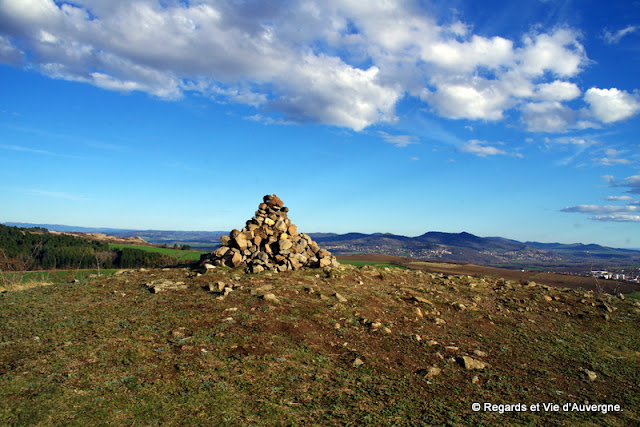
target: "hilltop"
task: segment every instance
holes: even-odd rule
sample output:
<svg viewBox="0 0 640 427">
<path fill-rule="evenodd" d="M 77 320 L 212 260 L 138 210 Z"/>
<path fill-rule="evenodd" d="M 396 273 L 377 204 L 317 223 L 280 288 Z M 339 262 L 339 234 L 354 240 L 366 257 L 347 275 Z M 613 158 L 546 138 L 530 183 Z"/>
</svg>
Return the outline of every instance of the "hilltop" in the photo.
<svg viewBox="0 0 640 427">
<path fill-rule="evenodd" d="M 123 270 L 116 274 L 0 294 L 0 420 L 8 425 L 69 424 L 85 425 L 106 418 L 114 425 L 464 425 L 496 424 L 633 425 L 640 423 L 640 329 L 640 303 L 630 298 L 477 275 L 457 275 L 397 268 L 345 265 L 325 271 L 313 269 L 249 275 L 239 269 L 215 268 L 204 274 L 182 268 Z M 532 411 L 530 404 L 558 404 L 558 409 Z M 479 402 L 484 406 L 475 412 L 472 405 Z"/>
</svg>

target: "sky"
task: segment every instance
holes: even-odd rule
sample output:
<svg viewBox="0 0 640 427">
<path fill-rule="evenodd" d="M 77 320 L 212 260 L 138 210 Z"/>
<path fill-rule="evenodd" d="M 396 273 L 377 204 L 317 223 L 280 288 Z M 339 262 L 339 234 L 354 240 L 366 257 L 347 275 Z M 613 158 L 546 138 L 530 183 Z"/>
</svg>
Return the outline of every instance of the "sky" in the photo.
<svg viewBox="0 0 640 427">
<path fill-rule="evenodd" d="M 232 230 L 252 217 L 263 195 L 277 193 L 290 209 L 289 216 L 302 232 L 386 232 L 414 237 L 428 231 L 461 232 L 538 242 L 593 243 L 622 248 L 640 248 L 640 1 L 562 0 L 449 0 L 417 1 L 301 0 L 199 0 L 0 0 L 0 222 L 26 222 L 98 227 L 174 230 Z"/>
</svg>

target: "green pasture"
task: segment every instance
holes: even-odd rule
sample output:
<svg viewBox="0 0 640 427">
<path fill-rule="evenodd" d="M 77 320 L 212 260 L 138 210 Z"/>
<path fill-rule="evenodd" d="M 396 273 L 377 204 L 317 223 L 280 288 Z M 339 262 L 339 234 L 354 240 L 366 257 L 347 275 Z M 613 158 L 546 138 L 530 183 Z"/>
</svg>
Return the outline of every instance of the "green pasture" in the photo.
<svg viewBox="0 0 640 427">
<path fill-rule="evenodd" d="M 137 249 L 149 252 L 158 253 L 174 258 L 181 262 L 195 261 L 200 259 L 200 255 L 207 252 L 200 251 L 184 250 L 158 247 L 154 246 L 146 246 L 122 244 L 109 244 L 110 249 L 117 249 L 119 250 L 125 248 Z"/>
</svg>

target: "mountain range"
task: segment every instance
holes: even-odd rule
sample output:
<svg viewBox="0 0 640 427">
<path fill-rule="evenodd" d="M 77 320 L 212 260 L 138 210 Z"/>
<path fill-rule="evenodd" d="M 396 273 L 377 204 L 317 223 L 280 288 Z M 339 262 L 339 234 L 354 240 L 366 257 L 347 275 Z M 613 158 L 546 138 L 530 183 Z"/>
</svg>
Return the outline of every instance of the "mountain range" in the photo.
<svg viewBox="0 0 640 427">
<path fill-rule="evenodd" d="M 371 253 L 378 253 L 424 259 L 463 262 L 482 265 L 517 268 L 589 266 L 593 268 L 606 268 L 616 266 L 640 265 L 640 251 L 636 250 L 611 248 L 595 244 L 576 243 L 572 244 L 529 242 L 522 242 L 501 237 L 480 237 L 466 232 L 456 233 L 435 232 L 431 231 L 415 237 L 410 237 L 388 233 L 348 233 L 344 234 L 328 233 L 308 233 L 318 244 L 336 254 Z M 228 231 L 196 231 L 142 230 L 103 228 L 93 228 L 48 224 L 13 223 L 9 222 L 4 225 L 28 228 L 39 227 L 57 231 L 87 233 L 102 233 L 119 237 L 139 237 L 153 244 L 189 244 L 192 248 L 209 251 L 219 246 L 219 238 Z"/>
</svg>

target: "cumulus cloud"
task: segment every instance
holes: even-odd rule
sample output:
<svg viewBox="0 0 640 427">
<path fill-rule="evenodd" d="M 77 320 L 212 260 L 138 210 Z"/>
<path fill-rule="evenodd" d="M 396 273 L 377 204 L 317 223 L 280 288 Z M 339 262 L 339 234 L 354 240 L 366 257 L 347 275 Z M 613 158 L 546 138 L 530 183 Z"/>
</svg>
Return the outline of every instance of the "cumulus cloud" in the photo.
<svg viewBox="0 0 640 427">
<path fill-rule="evenodd" d="M 544 101 L 568 101 L 576 98 L 582 93 L 576 84 L 569 82 L 556 80 L 550 83 L 542 83 L 536 86 L 535 93 L 533 98 Z"/>
<path fill-rule="evenodd" d="M 593 116 L 604 123 L 610 123 L 630 118 L 640 112 L 640 102 L 636 94 L 629 94 L 628 92 L 620 90 L 616 88 L 606 89 L 590 88 L 584 95 L 585 102 L 590 105 L 590 111 Z"/>
<path fill-rule="evenodd" d="M 23 62 L 24 58 L 24 53 L 19 49 L 11 44 L 11 43 L 7 38 L 0 35 L 0 62 L 6 64 L 18 66 Z"/>
<path fill-rule="evenodd" d="M 557 101 L 545 101 L 543 102 L 533 102 L 525 104 L 522 108 L 522 118 L 528 131 L 535 132 L 562 132 L 572 127 L 576 120 L 576 112 L 569 107 Z"/>
<path fill-rule="evenodd" d="M 68 3 L 49 0 L 0 0 L 0 61 L 33 68 L 52 77 L 89 83 L 105 89 L 124 92 L 142 91 L 164 99 L 178 99 L 189 93 L 199 93 L 220 102 L 233 102 L 252 106 L 260 117 L 275 116 L 285 121 L 321 123 L 349 128 L 358 131 L 374 124 L 397 121 L 395 105 L 408 95 L 424 102 L 434 114 L 453 119 L 500 121 L 508 118 L 511 110 L 522 109 L 522 120 L 528 130 L 550 132 L 598 125 L 590 120 L 610 123 L 636 115 L 639 107 L 635 95 L 615 89 L 590 89 L 583 98 L 590 106 L 591 116 L 586 120 L 564 103 L 578 99 L 582 91 L 572 82 L 589 62 L 578 32 L 569 28 L 539 29 L 511 39 L 495 35 L 487 37 L 473 34 L 472 26 L 460 21 L 444 22 L 415 1 L 364 2 L 337 0 L 312 0 L 289 3 L 267 0 L 249 2 L 154 0 L 76 0 Z"/>
</svg>

